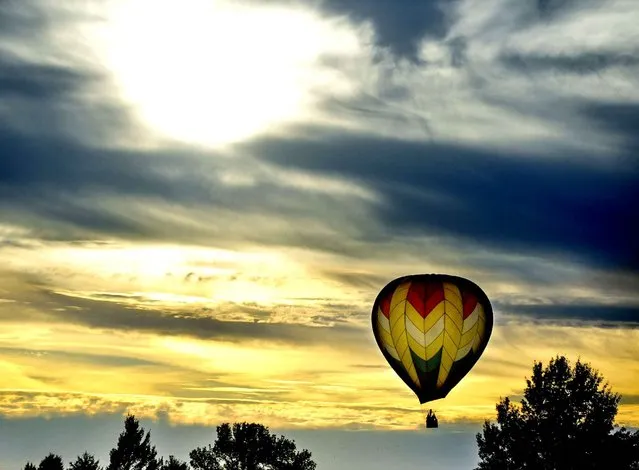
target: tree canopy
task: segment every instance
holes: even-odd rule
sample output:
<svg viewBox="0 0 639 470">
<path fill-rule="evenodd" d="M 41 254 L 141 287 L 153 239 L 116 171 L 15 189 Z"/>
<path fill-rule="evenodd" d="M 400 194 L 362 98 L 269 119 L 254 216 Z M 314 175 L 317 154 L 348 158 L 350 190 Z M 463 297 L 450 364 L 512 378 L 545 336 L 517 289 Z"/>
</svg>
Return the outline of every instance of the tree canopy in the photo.
<svg viewBox="0 0 639 470">
<path fill-rule="evenodd" d="M 556 356 L 545 368 L 541 362 L 535 362 L 531 379 L 526 379 L 526 385 L 520 405 L 514 405 L 507 396 L 497 404 L 497 423 L 485 422 L 482 433 L 476 435 L 480 460 L 477 470 L 509 470 L 528 468 L 542 470 L 585 470 L 592 469 L 639 470 L 639 431 L 632 433 L 614 423 L 621 396 L 612 392 L 608 383 L 604 383 L 602 375 L 589 365 L 578 360 L 573 368 L 565 356 Z"/>
<path fill-rule="evenodd" d="M 283 436 L 274 436 L 264 425 L 253 423 L 236 423 L 232 425 L 225 423 L 217 427 L 217 437 L 213 446 L 197 448 L 190 453 L 191 465 L 195 470 L 313 470 L 317 467 L 311 459 L 311 453 L 307 450 L 297 451 L 294 441 L 288 439 Z"/>
<path fill-rule="evenodd" d="M 76 460 L 69 465 L 69 470 L 101 470 L 99 463 L 99 461 L 95 459 L 95 457 L 87 452 L 84 452 L 82 455 L 78 456 Z"/>
<path fill-rule="evenodd" d="M 177 459 L 171 454 L 167 462 L 162 461 L 161 470 L 189 470 L 188 464 Z"/>
<path fill-rule="evenodd" d="M 61 456 L 51 453 L 43 458 L 38 467 L 38 470 L 64 470 L 63 462 Z"/>
</svg>

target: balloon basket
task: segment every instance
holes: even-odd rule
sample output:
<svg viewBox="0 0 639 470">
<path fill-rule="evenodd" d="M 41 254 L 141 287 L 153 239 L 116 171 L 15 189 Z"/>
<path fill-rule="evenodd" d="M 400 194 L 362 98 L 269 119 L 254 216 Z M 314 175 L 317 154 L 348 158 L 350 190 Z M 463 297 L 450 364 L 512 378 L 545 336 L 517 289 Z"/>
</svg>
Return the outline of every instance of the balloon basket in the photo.
<svg viewBox="0 0 639 470">
<path fill-rule="evenodd" d="M 438 419 L 435 413 L 432 409 L 428 409 L 428 411 L 426 411 L 425 407 L 422 407 L 422 412 L 424 416 L 425 420 L 425 424 L 427 429 L 435 429 L 439 427 L 438 420 Z"/>
</svg>

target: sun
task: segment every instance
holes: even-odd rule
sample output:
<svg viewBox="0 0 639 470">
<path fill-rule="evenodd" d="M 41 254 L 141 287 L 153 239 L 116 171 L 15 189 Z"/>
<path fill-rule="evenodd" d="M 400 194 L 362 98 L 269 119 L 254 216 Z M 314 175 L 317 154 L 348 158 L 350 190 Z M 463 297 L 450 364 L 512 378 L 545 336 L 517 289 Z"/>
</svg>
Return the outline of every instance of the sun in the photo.
<svg viewBox="0 0 639 470">
<path fill-rule="evenodd" d="M 240 141 L 252 136 L 304 118 L 312 111 L 314 90 L 332 80 L 321 68 L 321 55 L 352 49 L 356 39 L 344 26 L 299 7 L 267 5 L 265 1 L 249 4 L 235 1 L 185 0 L 179 2 L 163 0 L 119 0 L 110 3 L 98 35 L 99 53 L 104 65 L 112 75 L 121 96 L 145 125 L 159 136 L 209 146 L 217 146 Z"/>
</svg>

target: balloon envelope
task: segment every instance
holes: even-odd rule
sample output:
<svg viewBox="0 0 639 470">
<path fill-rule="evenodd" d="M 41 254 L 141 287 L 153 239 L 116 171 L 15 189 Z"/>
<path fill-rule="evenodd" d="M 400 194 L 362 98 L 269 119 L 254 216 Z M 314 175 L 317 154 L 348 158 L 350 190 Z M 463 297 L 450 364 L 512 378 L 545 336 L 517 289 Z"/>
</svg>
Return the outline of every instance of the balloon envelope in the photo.
<svg viewBox="0 0 639 470">
<path fill-rule="evenodd" d="M 473 282 L 465 278 L 441 274 L 417 274 L 397 278 L 386 285 L 377 296 L 372 311 L 372 324 L 374 336 L 384 356 L 395 371 L 417 396 L 421 404 L 444 397 L 470 371 L 485 349 L 493 329 L 493 314 L 492 307 L 485 293 Z"/>
</svg>

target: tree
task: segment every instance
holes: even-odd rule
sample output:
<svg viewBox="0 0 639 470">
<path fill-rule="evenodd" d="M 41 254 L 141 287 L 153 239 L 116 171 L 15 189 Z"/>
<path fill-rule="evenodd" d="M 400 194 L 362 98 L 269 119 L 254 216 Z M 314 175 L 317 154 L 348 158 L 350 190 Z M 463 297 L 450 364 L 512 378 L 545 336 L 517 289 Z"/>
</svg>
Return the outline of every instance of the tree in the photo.
<svg viewBox="0 0 639 470">
<path fill-rule="evenodd" d="M 29 462 L 27 462 L 23 470 L 37 470 L 37 468 L 33 463 Z"/>
<path fill-rule="evenodd" d="M 125 430 L 120 434 L 116 448 L 113 448 L 110 452 L 110 462 L 106 470 L 159 470 L 160 462 L 157 458 L 157 453 L 155 447 L 150 444 L 150 431 L 144 435 L 144 430 L 140 425 L 138 420 L 132 415 L 127 415 L 125 422 Z"/>
<path fill-rule="evenodd" d="M 497 470 L 526 469 L 553 470 L 592 469 L 639 470 L 639 431 L 632 433 L 615 425 L 614 421 L 621 396 L 612 392 L 608 383 L 603 383 L 603 377 L 589 365 L 578 360 L 573 369 L 565 357 L 557 356 L 544 368 L 542 362 L 535 362 L 531 379 L 526 379 L 527 386 L 519 406 L 513 404 L 507 396 L 496 405 L 497 423 L 484 422 L 483 433 L 477 433 L 480 462 L 476 470 Z"/>
<path fill-rule="evenodd" d="M 64 470 L 63 462 L 61 456 L 51 453 L 49 453 L 40 463 L 37 470 Z"/>
<path fill-rule="evenodd" d="M 95 457 L 87 452 L 84 452 L 82 455 L 77 457 L 76 461 L 72 462 L 69 466 L 69 470 L 101 470 L 99 463 L 95 458 Z"/>
<path fill-rule="evenodd" d="M 189 470 L 188 464 L 177 459 L 171 454 L 167 462 L 162 461 L 161 470 Z"/>
<path fill-rule="evenodd" d="M 191 466 L 196 470 L 315 470 L 316 465 L 311 459 L 311 453 L 307 450 L 297 451 L 294 442 L 282 436 L 274 436 L 265 426 L 255 423 L 235 423 L 232 427 L 227 422 L 217 427 L 217 437 L 214 445 L 206 448 L 196 448 L 190 454 Z"/>
</svg>

